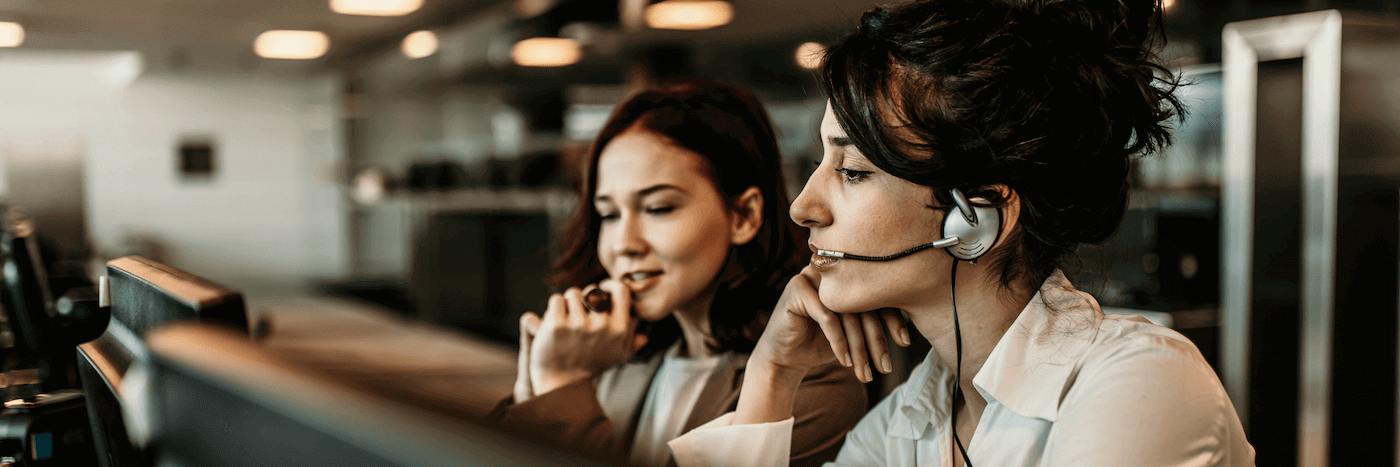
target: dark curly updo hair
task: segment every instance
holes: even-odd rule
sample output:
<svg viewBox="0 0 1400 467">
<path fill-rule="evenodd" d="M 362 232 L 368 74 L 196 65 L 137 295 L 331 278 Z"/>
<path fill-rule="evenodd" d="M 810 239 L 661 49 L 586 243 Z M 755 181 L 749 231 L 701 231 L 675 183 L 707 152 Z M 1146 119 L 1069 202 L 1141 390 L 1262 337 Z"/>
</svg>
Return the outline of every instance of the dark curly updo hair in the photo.
<svg viewBox="0 0 1400 467">
<path fill-rule="evenodd" d="M 776 135 L 764 106 L 752 93 L 728 84 L 699 78 L 643 91 L 628 98 L 615 109 L 587 153 L 577 207 L 562 233 L 562 255 L 552 267 L 545 283 L 560 290 L 599 282 L 608 276 L 597 255 L 601 219 L 593 202 L 597 187 L 597 165 L 603 149 L 616 137 L 628 131 L 648 131 L 702 156 L 708 164 L 708 175 L 722 196 L 732 203 L 749 187 L 758 187 L 763 199 L 762 224 L 753 240 L 730 250 L 729 266 L 716 277 L 719 287 L 711 306 L 710 321 L 713 351 L 751 352 L 788 279 L 797 273 L 808 261 L 802 233 L 788 217 L 789 198 L 786 193 Z M 680 336 L 680 328 L 673 315 L 649 326 L 647 345 L 635 355 L 644 359 L 672 345 Z"/>
<path fill-rule="evenodd" d="M 1004 287 L 1018 282 L 1036 289 L 1079 245 L 1103 242 L 1115 232 L 1126 213 L 1132 156 L 1156 152 L 1171 142 L 1166 121 L 1182 113 L 1181 103 L 1172 95 L 1178 81 L 1154 59 L 1163 40 L 1159 0 L 1031 0 L 931 0 L 867 10 L 857 31 L 829 50 L 822 69 L 824 85 L 838 122 L 861 152 L 882 171 L 931 189 L 931 207 L 951 206 L 946 188 L 958 188 L 999 208 L 1009 201 L 993 185 L 1006 185 L 1019 196 L 1019 226 L 1004 241 L 1010 248 L 994 261 Z"/>
</svg>

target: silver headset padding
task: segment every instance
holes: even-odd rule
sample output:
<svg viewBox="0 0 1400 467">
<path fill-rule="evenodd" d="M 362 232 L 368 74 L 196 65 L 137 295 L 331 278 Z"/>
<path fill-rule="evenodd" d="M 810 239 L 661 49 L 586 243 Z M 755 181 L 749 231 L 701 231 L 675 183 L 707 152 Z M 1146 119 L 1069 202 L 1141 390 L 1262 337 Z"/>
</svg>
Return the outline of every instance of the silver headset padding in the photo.
<svg viewBox="0 0 1400 467">
<path fill-rule="evenodd" d="M 971 206 L 977 221 L 976 225 L 971 224 L 960 208 L 956 207 L 949 209 L 944 221 L 942 234 L 944 237 L 955 236 L 959 237 L 959 243 L 946 249 L 949 254 L 958 259 L 973 261 L 988 252 L 996 244 L 1001 228 L 1002 219 L 1000 210 L 995 208 L 978 206 Z"/>
</svg>

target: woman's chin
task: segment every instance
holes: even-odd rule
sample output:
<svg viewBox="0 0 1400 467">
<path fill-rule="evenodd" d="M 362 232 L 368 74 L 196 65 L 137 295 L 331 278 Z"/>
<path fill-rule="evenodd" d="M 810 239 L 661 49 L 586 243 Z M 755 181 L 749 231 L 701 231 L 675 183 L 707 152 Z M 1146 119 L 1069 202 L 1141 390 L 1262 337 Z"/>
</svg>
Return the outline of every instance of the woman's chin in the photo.
<svg viewBox="0 0 1400 467">
<path fill-rule="evenodd" d="M 818 294 L 820 300 L 825 307 L 830 310 L 837 313 L 854 313 L 867 311 L 882 308 L 867 300 L 861 300 L 869 297 L 854 297 L 847 293 L 843 293 L 839 288 L 833 287 L 829 287 L 824 283 L 822 288 Z"/>
<path fill-rule="evenodd" d="M 659 321 L 667 317 L 670 313 L 662 310 L 661 307 L 651 306 L 647 306 L 650 304 L 640 303 L 635 303 L 633 308 L 637 318 L 644 321 L 653 322 Z"/>
</svg>

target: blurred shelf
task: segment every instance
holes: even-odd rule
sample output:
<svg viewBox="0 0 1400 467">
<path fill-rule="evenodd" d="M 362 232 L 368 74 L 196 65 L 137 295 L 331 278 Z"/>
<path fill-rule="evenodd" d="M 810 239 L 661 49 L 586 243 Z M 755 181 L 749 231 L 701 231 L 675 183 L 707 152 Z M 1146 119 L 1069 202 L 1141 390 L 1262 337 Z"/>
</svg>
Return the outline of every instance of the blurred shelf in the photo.
<svg viewBox="0 0 1400 467">
<path fill-rule="evenodd" d="M 437 213 L 549 213 L 553 216 L 561 213 L 566 216 L 574 207 L 576 197 L 572 190 L 561 188 L 533 189 L 526 188 L 470 188 L 441 192 L 431 192 L 409 193 L 395 197 L 407 201 L 416 209 L 424 209 Z"/>
</svg>

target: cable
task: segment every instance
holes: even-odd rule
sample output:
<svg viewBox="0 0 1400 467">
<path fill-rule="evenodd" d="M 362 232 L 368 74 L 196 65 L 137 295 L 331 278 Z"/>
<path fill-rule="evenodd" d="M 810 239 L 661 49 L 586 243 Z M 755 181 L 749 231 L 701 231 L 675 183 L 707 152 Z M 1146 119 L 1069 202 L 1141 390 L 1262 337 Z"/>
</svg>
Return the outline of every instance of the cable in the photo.
<svg viewBox="0 0 1400 467">
<path fill-rule="evenodd" d="M 961 365 L 962 345 L 960 327 L 955 299 L 956 287 L 956 272 L 959 261 L 953 260 L 950 276 L 950 292 L 955 330 L 956 355 L 957 359 L 953 395 L 950 405 L 950 422 L 953 438 L 964 460 L 964 467 L 973 467 L 971 462 L 957 434 L 956 416 L 957 402 L 961 394 Z"/>
</svg>

